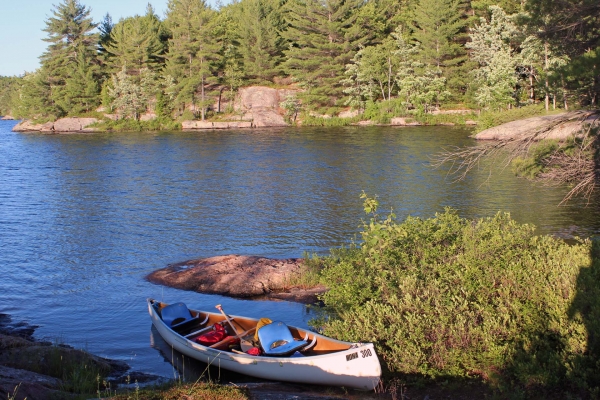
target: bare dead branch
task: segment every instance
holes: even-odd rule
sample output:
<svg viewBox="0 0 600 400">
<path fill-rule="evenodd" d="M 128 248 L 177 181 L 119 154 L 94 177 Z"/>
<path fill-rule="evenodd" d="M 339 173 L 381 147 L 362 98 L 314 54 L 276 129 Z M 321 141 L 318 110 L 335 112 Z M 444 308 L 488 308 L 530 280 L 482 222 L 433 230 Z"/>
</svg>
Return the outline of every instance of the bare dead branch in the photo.
<svg viewBox="0 0 600 400">
<path fill-rule="evenodd" d="M 545 139 L 548 133 L 557 126 L 566 122 L 575 121 L 582 123 L 586 121 L 581 130 L 576 136 L 575 148 L 570 153 L 565 153 L 564 144 L 541 160 L 543 171 L 534 178 L 548 185 L 558 186 L 563 185 L 573 185 L 560 204 L 564 203 L 576 196 L 583 195 L 588 201 L 600 181 L 600 167 L 599 158 L 595 153 L 600 152 L 600 114 L 592 112 L 579 112 L 567 114 L 524 134 L 508 139 L 493 141 L 487 141 L 470 147 L 446 149 L 432 158 L 432 165 L 437 168 L 449 164 L 448 176 L 454 176 L 453 182 L 463 180 L 472 169 L 480 165 L 483 160 L 492 161 L 489 166 L 491 175 L 492 170 L 499 161 L 503 169 L 512 163 L 516 158 L 528 155 L 534 145 Z"/>
</svg>

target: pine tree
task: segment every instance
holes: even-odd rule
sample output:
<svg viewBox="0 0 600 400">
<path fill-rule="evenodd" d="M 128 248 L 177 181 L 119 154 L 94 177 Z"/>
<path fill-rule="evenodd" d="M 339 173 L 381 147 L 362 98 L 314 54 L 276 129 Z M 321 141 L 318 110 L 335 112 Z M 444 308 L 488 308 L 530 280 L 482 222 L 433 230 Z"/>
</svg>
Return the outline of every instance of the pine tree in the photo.
<svg viewBox="0 0 600 400">
<path fill-rule="evenodd" d="M 89 17 L 91 11 L 76 0 L 65 0 L 53 9 L 52 15 L 46 22 L 46 27 L 44 31 L 49 35 L 44 40 L 49 43 L 47 50 L 40 58 L 44 75 L 50 90 L 50 98 L 52 106 L 46 111 L 57 116 L 61 116 L 71 112 L 79 106 L 72 103 L 72 98 L 65 88 L 74 86 L 69 81 L 73 76 L 73 71 L 78 71 L 78 64 L 81 60 L 85 59 L 89 66 L 97 65 L 96 45 L 98 41 L 98 35 L 91 33 L 96 26 Z M 86 73 L 89 79 L 94 80 L 94 70 L 91 75 Z"/>
<path fill-rule="evenodd" d="M 64 90 L 64 96 L 62 106 L 69 107 L 71 114 L 78 114 L 92 111 L 99 105 L 99 86 L 94 74 L 94 70 L 85 56 L 82 52 L 78 57 L 75 67 L 72 71 L 70 77 L 66 82 Z"/>
<path fill-rule="evenodd" d="M 420 44 L 418 60 L 430 69 L 441 70 L 445 78 L 449 81 L 452 92 L 458 94 L 466 93 L 466 83 L 463 72 L 459 68 L 467 59 L 466 53 L 460 41 L 465 34 L 467 22 L 463 0 L 420 0 L 414 10 L 413 22 L 411 27 L 413 31 L 413 39 Z"/>
<path fill-rule="evenodd" d="M 204 0 L 169 0 L 166 21 L 173 37 L 169 40 L 169 51 L 167 55 L 167 71 L 176 81 L 177 94 L 176 102 L 180 104 L 191 104 L 196 110 L 196 92 L 200 88 L 200 107 L 201 119 L 204 120 L 208 101 L 206 95 L 207 85 L 215 81 L 213 73 L 215 66 L 215 61 L 218 57 L 218 43 L 213 42 L 213 28 L 211 24 L 214 16 L 214 11 L 208 7 Z"/>
<path fill-rule="evenodd" d="M 144 67 L 154 71 L 161 69 L 164 63 L 168 35 L 160 20 L 154 13 L 153 9 L 149 4 L 146 15 L 130 17 L 120 21 L 111 29 L 110 38 L 102 45 L 109 54 L 108 61 L 113 71 L 119 71 L 125 66 L 129 74 L 138 75 Z"/>
<path fill-rule="evenodd" d="M 283 51 L 288 47 L 286 41 L 281 34 L 286 28 L 286 24 L 283 18 L 279 0 L 245 0 L 240 2 L 235 16 L 238 36 L 239 50 L 243 58 L 244 70 L 249 78 L 259 83 L 271 81 L 274 77 L 280 73 L 280 65 L 284 59 Z"/>
<path fill-rule="evenodd" d="M 339 106 L 344 96 L 342 82 L 344 78 L 345 67 L 354 56 L 360 45 L 368 41 L 372 37 L 371 32 L 356 28 L 358 11 L 363 3 L 358 0 L 292 0 L 288 3 L 288 11 L 286 15 L 289 26 L 283 36 L 293 44 L 286 53 L 287 59 L 284 65 L 287 71 L 306 91 L 302 94 L 302 101 L 313 108 Z"/>
<path fill-rule="evenodd" d="M 19 94 L 18 98 L 13 100 L 12 107 L 13 117 L 21 119 L 29 118 L 36 119 L 54 119 L 58 117 L 56 113 L 57 109 L 51 98 L 52 89 L 45 69 L 41 68 L 36 71 L 25 75 L 19 90 Z"/>
</svg>

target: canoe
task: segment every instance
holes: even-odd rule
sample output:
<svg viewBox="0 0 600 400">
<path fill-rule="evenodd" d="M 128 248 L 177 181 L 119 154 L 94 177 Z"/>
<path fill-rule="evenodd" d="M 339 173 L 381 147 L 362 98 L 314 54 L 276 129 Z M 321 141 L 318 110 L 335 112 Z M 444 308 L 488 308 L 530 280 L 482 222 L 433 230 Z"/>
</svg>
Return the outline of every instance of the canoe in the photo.
<svg viewBox="0 0 600 400">
<path fill-rule="evenodd" d="M 345 387 L 366 390 L 373 390 L 378 386 L 381 374 L 381 366 L 372 343 L 352 343 L 336 340 L 302 328 L 287 326 L 293 338 L 287 341 L 280 340 L 286 345 L 279 347 L 277 340 L 272 344 L 276 346 L 271 350 L 264 346 L 262 355 L 254 356 L 227 346 L 237 336 L 244 340 L 254 336 L 259 320 L 242 316 L 228 315 L 223 313 L 192 310 L 187 315 L 187 308 L 182 302 L 171 305 L 152 299 L 147 299 L 148 309 L 154 326 L 165 341 L 176 350 L 187 356 L 210 365 L 250 376 L 271 380 Z M 231 336 L 223 341 L 209 346 L 198 343 L 198 338 L 213 330 L 214 324 L 220 324 Z M 290 348 L 294 355 L 278 355 L 266 356 L 265 352 L 278 350 L 284 347 Z M 186 311 L 184 318 L 173 318 L 171 312 L 174 306 L 183 307 Z M 265 339 L 266 328 L 259 326 L 259 335 L 262 346 Z M 272 328 L 282 329 L 281 322 L 273 322 Z M 300 346 L 297 351 L 291 348 Z"/>
</svg>

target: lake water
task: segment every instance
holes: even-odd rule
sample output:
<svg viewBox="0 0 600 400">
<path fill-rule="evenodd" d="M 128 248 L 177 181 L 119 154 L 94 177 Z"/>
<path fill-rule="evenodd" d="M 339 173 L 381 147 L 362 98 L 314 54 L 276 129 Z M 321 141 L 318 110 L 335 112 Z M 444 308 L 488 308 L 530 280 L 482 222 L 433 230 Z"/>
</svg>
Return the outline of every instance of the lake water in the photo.
<svg viewBox="0 0 600 400">
<path fill-rule="evenodd" d="M 35 337 L 67 343 L 105 357 L 126 360 L 136 371 L 172 376 L 173 371 L 153 337 L 144 299 L 151 296 L 168 302 L 183 301 L 194 307 L 210 309 L 220 302 L 228 313 L 280 319 L 294 325 L 305 326 L 312 315 L 303 305 L 286 302 L 250 301 L 180 291 L 150 284 L 144 278 L 149 273 L 168 264 L 194 258 L 226 254 L 260 255 L 270 257 L 301 257 L 304 252 L 327 254 L 329 248 L 348 243 L 359 232 L 362 215 L 361 191 L 379 196 L 383 211 L 393 208 L 399 220 L 410 214 L 427 218 L 451 205 L 464 217 L 492 216 L 498 211 L 509 211 L 517 221 L 536 224 L 540 233 L 589 236 L 600 231 L 599 201 L 594 200 L 586 209 L 584 200 L 557 207 L 566 189 L 541 187 L 513 176 L 508 169 L 489 174 L 489 168 L 472 172 L 465 181 L 454 183 L 446 175 L 446 169 L 433 169 L 429 164 L 431 157 L 443 148 L 474 143 L 465 129 L 432 127 L 397 128 L 391 127 L 316 128 L 230 131 L 75 135 L 12 134 L 13 121 L 0 121 L 0 312 L 39 326 Z"/>
</svg>

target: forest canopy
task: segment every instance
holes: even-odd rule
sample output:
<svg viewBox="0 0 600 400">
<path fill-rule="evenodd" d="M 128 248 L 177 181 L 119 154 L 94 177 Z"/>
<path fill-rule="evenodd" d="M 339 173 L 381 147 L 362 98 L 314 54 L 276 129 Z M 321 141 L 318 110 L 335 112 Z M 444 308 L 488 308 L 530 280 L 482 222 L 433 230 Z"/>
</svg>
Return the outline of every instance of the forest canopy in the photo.
<svg viewBox="0 0 600 400">
<path fill-rule="evenodd" d="M 41 68 L 20 77 L 0 78 L 0 114 L 10 114 L 16 118 L 50 119 L 88 114 L 98 110 L 137 120 L 146 111 L 171 120 L 183 117 L 203 119 L 217 111 L 231 111 L 231 100 L 238 88 L 255 84 L 299 88 L 294 104 L 309 112 L 334 115 L 347 108 L 363 111 L 388 102 L 401 114 L 426 113 L 436 109 L 457 107 L 486 110 L 503 110 L 539 102 L 547 108 L 597 107 L 600 88 L 600 4 L 590 0 L 400 0 L 241 0 L 215 7 L 202 0 L 168 0 L 165 16 L 158 16 L 150 4 L 143 13 L 114 22 L 108 13 L 102 21 L 92 21 L 89 8 L 78 0 L 64 0 L 53 7 L 45 23 L 47 50 L 40 56 Z M 229 100 L 229 110 L 213 110 L 216 95 Z"/>
</svg>

